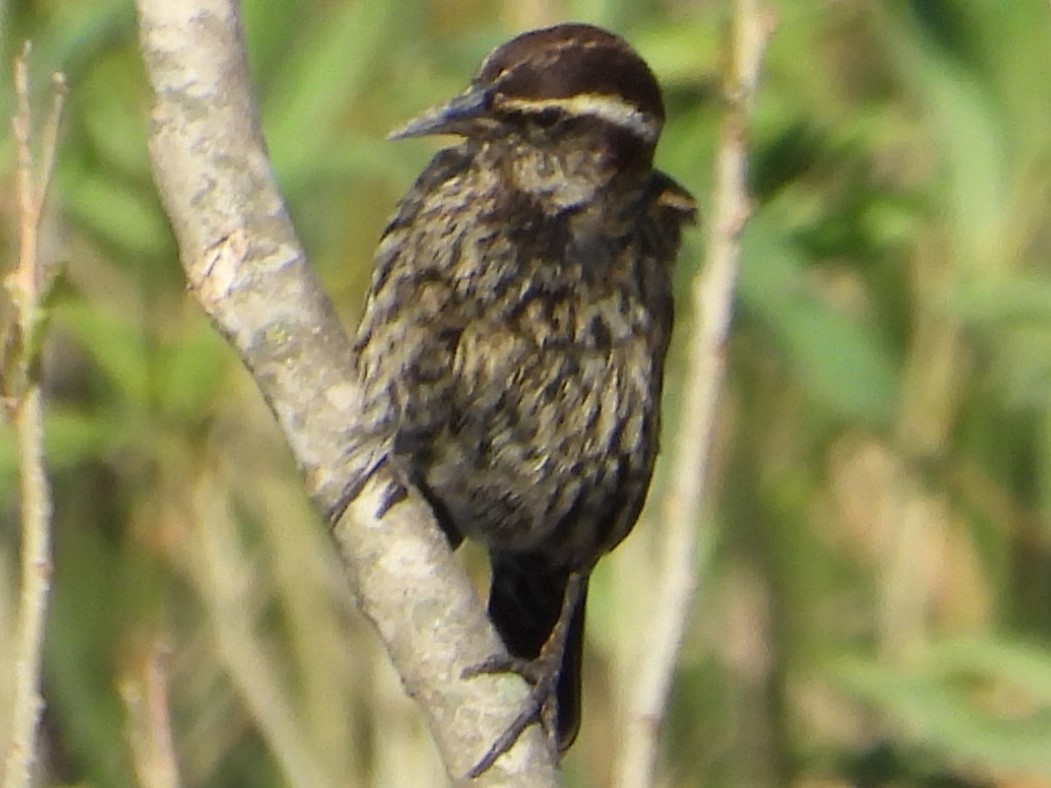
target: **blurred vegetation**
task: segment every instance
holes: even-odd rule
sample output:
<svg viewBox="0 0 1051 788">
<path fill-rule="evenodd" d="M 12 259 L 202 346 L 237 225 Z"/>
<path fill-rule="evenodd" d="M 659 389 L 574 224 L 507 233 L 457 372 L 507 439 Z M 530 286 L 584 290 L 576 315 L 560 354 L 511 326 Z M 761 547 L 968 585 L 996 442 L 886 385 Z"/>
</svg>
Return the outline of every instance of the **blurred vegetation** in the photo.
<svg viewBox="0 0 1051 788">
<path fill-rule="evenodd" d="M 1051 6 L 1044 0 L 771 0 L 781 22 L 767 55 L 754 132 L 755 217 L 747 230 L 709 522 L 704 523 L 698 595 L 664 734 L 663 783 L 676 786 L 846 785 L 1051 786 Z M 145 144 L 149 107 L 130 2 L 112 0 L 0 1 L 0 59 L 7 63 L 26 36 L 36 43 L 32 65 L 41 97 L 52 69 L 67 72 L 70 97 L 44 253 L 66 271 L 54 301 L 45 370 L 49 399 L 48 448 L 56 501 L 54 585 L 46 656 L 44 745 L 51 784 L 136 785 L 134 699 L 158 653 L 165 659 L 177 762 L 186 786 L 442 785 L 434 749 L 366 626 L 348 605 L 338 560 L 301 491 L 297 473 L 250 380 L 186 294 L 173 241 L 152 187 Z M 311 257 L 349 325 L 355 320 L 383 219 L 435 147 L 425 142 L 386 143 L 386 130 L 461 88 L 487 50 L 521 29 L 565 19 L 585 19 L 623 32 L 648 59 L 666 87 L 669 121 L 658 162 L 707 202 L 726 4 L 709 0 L 535 0 L 531 2 L 244 0 L 246 33 L 274 168 Z M 591 600 L 584 729 L 566 764 L 569 785 L 607 785 L 654 572 L 657 505 L 634 534 L 598 571 Z M 0 426 L 0 665 L 8 664 L 17 593 L 18 517 L 14 437 Z M 12 142 L 0 134 L 0 249 L 8 266 L 15 246 Z M 682 308 L 665 411 L 675 414 L 682 353 L 693 320 Z M 682 295 L 698 264 L 703 233 L 691 234 L 677 274 Z M 6 739 L 10 670 L 0 669 L 0 742 Z M 10 79 L 1 79 L 0 116 L 12 113 Z"/>
</svg>

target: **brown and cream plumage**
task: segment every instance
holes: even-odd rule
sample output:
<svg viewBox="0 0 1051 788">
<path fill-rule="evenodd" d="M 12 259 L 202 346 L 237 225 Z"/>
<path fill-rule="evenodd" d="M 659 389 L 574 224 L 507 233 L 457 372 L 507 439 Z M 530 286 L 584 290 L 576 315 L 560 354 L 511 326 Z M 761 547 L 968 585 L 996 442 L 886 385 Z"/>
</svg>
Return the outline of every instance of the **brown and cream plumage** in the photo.
<svg viewBox="0 0 1051 788">
<path fill-rule="evenodd" d="M 692 197 L 651 163 L 664 118 L 661 91 L 651 71 L 623 39 L 591 25 L 567 24 L 523 34 L 489 54 L 466 91 L 401 128 L 393 137 L 457 134 L 461 142 L 438 153 L 402 200 L 375 254 L 375 271 L 355 345 L 355 365 L 367 401 L 360 434 L 385 447 L 381 459 L 425 496 L 454 545 L 466 536 L 486 546 L 493 565 L 489 612 L 512 657 L 527 661 L 544 656 L 554 668 L 537 672 L 536 708 L 525 710 L 523 723 L 534 717 L 557 682 L 557 735 L 564 748 L 573 740 L 579 723 L 580 656 L 587 578 L 596 561 L 628 535 L 643 506 L 657 451 L 663 369 L 672 323 L 671 273 L 683 226 L 695 216 Z M 557 628 L 567 590 L 573 595 Z"/>
</svg>

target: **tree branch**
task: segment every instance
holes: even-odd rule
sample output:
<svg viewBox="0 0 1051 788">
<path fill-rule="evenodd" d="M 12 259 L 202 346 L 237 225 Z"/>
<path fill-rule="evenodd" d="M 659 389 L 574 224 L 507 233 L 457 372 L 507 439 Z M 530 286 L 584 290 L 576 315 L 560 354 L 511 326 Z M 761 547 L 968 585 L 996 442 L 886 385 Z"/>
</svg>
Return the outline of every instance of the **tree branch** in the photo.
<svg viewBox="0 0 1051 788">
<path fill-rule="evenodd" d="M 137 0 L 141 47 L 155 98 L 149 144 L 155 179 L 173 227 L 191 291 L 247 367 L 273 413 L 305 477 L 307 491 L 321 512 L 336 505 L 356 471 L 373 463 L 377 449 L 369 456 L 347 452 L 360 396 L 349 375 L 350 344 L 307 262 L 273 182 L 250 90 L 237 6 L 233 0 Z M 430 511 L 416 493 L 376 517 L 387 481 L 382 467 L 341 518 L 335 530 L 350 583 L 362 610 L 373 621 L 410 695 L 420 703 L 450 774 L 458 782 L 517 711 L 525 695 L 525 684 L 515 676 L 485 676 L 463 681 L 462 670 L 503 648 L 460 566 L 455 563 Z M 478 784 L 556 785 L 558 776 L 541 730 L 534 725 Z"/>
<path fill-rule="evenodd" d="M 662 553 L 656 575 L 660 580 L 654 599 L 651 630 L 645 641 L 624 739 L 615 770 L 615 784 L 627 788 L 651 785 L 655 777 L 658 733 L 664 716 L 675 666 L 697 584 L 696 561 L 698 525 L 706 502 L 704 496 L 723 376 L 739 257 L 739 238 L 750 212 L 747 184 L 747 126 L 757 85 L 762 54 L 774 24 L 773 15 L 757 0 L 737 0 L 728 43 L 729 54 L 724 86 L 726 105 L 715 162 L 713 214 L 703 268 L 693 282 L 693 313 L 698 316 L 699 329 L 690 347 L 682 407 L 677 423 L 676 450 L 670 459 L 672 471 L 671 487 L 663 502 Z"/>
</svg>

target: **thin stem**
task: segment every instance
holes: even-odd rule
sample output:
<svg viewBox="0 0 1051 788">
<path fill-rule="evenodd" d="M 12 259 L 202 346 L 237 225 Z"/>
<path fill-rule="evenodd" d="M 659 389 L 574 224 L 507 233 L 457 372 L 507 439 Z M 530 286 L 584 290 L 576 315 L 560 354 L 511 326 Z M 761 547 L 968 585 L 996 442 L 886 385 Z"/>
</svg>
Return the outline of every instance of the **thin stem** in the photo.
<svg viewBox="0 0 1051 788">
<path fill-rule="evenodd" d="M 4 280 L 14 304 L 19 331 L 15 356 L 17 375 L 6 395 L 12 399 L 11 412 L 19 447 L 20 495 L 22 518 L 21 591 L 14 666 L 15 681 L 12 732 L 5 761 L 3 786 L 29 786 L 35 750 L 35 734 L 43 704 L 39 691 L 42 653 L 51 570 L 50 524 L 52 507 L 43 451 L 43 399 L 34 359 L 37 344 L 36 329 L 40 321 L 44 269 L 38 255 L 38 237 L 44 201 L 54 161 L 63 95 L 57 90 L 47 125 L 42 151 L 45 164 L 35 176 L 31 142 L 32 125 L 27 62 L 30 50 L 28 42 L 13 66 L 17 103 L 12 125 L 17 151 L 17 195 L 19 210 L 19 250 L 17 267 Z"/>
<path fill-rule="evenodd" d="M 133 672 L 120 683 L 119 690 L 126 709 L 133 763 L 139 784 L 145 788 L 177 788 L 180 784 L 172 733 L 168 699 L 168 677 L 167 650 L 161 639 L 152 642 Z"/>
<path fill-rule="evenodd" d="M 633 788 L 651 785 L 655 775 L 658 733 L 664 716 L 675 667 L 697 583 L 698 524 L 706 503 L 704 496 L 725 363 L 725 348 L 731 323 L 733 298 L 739 262 L 739 237 L 751 210 L 747 190 L 747 124 L 758 80 L 762 52 L 773 27 L 773 18 L 757 0 L 737 0 L 729 44 L 729 62 L 724 89 L 726 101 L 715 165 L 714 214 L 703 268 L 693 283 L 693 310 L 699 319 L 699 330 L 690 348 L 682 409 L 677 422 L 677 448 L 672 460 L 673 475 L 670 491 L 663 502 L 663 549 L 656 575 L 660 580 L 656 593 L 650 634 L 641 640 L 647 645 L 640 661 L 620 756 L 615 767 L 615 785 Z"/>
</svg>

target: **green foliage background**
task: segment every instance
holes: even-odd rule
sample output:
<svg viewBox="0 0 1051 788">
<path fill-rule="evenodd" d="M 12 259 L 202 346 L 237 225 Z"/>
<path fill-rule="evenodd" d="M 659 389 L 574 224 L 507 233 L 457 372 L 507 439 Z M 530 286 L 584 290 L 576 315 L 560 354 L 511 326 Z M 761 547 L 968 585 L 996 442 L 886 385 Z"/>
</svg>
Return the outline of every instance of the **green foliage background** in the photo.
<svg viewBox="0 0 1051 788">
<path fill-rule="evenodd" d="M 754 129 L 755 216 L 747 230 L 710 511 L 703 527 L 696 603 L 663 737 L 662 774 L 666 785 L 1051 785 L 1051 18 L 1047 0 L 770 0 L 781 20 L 767 56 Z M 338 560 L 302 493 L 296 471 L 250 380 L 186 294 L 173 242 L 151 183 L 145 141 L 149 107 L 130 3 L 113 0 L 0 1 L 2 62 L 30 36 L 39 107 L 45 103 L 48 72 L 63 69 L 71 90 L 44 254 L 66 269 L 52 306 L 45 370 L 49 400 L 48 453 L 56 498 L 54 583 L 46 656 L 44 737 L 50 783 L 110 786 L 137 784 L 131 745 L 142 732 L 129 713 L 152 655 L 165 653 L 177 760 L 185 785 L 442 785 L 432 745 L 365 626 L 347 604 Z M 569 18 L 596 22 L 625 34 L 647 58 L 666 87 L 669 121 L 657 160 L 707 204 L 727 3 L 702 0 L 537 0 L 531 2 L 244 0 L 245 26 L 272 161 L 303 241 L 348 325 L 354 324 L 383 219 L 434 149 L 426 142 L 386 143 L 387 130 L 460 88 L 488 49 L 522 29 Z M 591 601 L 584 730 L 566 765 L 571 786 L 607 785 L 653 581 L 659 506 L 653 504 L 634 535 L 598 572 Z M 8 665 L 17 595 L 18 513 L 14 435 L 0 429 L 0 665 Z M 690 235 L 678 272 L 681 305 L 668 392 L 665 446 L 674 445 L 682 351 L 693 330 L 685 290 L 701 256 L 703 231 Z M 11 261 L 16 242 L 12 141 L 0 135 L 0 247 Z M 0 671 L 0 742 L 6 738 L 11 671 Z M 12 113 L 10 79 L 0 79 L 0 116 Z M 650 500 L 659 504 L 666 467 Z"/>
</svg>

